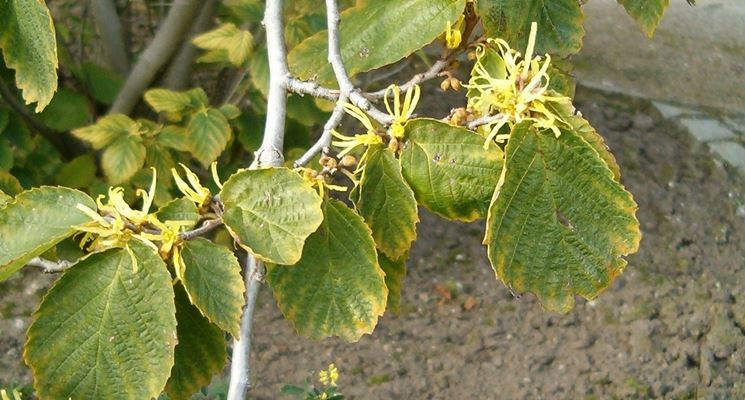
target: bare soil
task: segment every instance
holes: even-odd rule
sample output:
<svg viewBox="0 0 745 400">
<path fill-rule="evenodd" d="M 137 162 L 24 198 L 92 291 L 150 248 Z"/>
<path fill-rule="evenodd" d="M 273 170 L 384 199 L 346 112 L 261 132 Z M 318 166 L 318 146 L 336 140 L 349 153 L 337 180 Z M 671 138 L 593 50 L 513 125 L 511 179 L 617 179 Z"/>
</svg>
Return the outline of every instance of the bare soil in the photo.
<svg viewBox="0 0 745 400">
<path fill-rule="evenodd" d="M 703 145 L 660 116 L 647 102 L 580 89 L 577 96 L 578 108 L 607 139 L 622 168 L 623 181 L 637 198 L 644 237 L 639 253 L 631 257 L 625 273 L 594 302 L 580 301 L 568 316 L 545 312 L 531 294 L 516 298 L 495 278 L 481 243 L 484 223 L 466 224 L 446 222 L 423 211 L 403 293 L 401 314 L 384 316 L 373 334 L 352 345 L 336 339 L 318 342 L 296 336 L 275 306 L 269 290 L 261 292 L 256 318 L 253 398 L 277 399 L 283 383 L 301 383 L 333 361 L 341 371 L 340 388 L 352 399 L 648 399 L 745 399 L 745 257 L 745 218 L 736 215 L 737 206 L 745 204 L 745 180 L 733 170 L 713 159 Z M 21 348 L 31 312 L 51 278 L 27 271 L 0 286 L 0 387 L 11 383 L 30 384 L 30 374 L 22 364 Z M 455 103 L 431 104 L 433 115 L 446 114 Z"/>
</svg>

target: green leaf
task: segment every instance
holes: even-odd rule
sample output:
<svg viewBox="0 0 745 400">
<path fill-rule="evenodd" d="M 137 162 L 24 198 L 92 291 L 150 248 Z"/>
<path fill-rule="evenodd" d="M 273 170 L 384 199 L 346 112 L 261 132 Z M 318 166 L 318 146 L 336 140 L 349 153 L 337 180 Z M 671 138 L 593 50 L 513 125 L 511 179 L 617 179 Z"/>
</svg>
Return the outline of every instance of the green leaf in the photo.
<svg viewBox="0 0 745 400">
<path fill-rule="evenodd" d="M 0 212 L 0 281 L 4 280 L 23 266 L 31 259 L 43 253 L 75 232 L 73 226 L 88 222 L 90 218 L 75 207 L 80 204 L 96 210 L 96 205 L 90 197 L 83 193 L 73 189 L 53 187 L 43 187 L 23 192 L 16 197 L 14 201 L 6 205 Z"/>
<path fill-rule="evenodd" d="M 110 183 L 117 184 L 124 182 L 128 180 L 143 167 L 146 156 L 146 147 L 143 145 L 141 136 L 129 135 L 116 139 L 103 153 L 101 158 L 102 168 Z"/>
<path fill-rule="evenodd" d="M 591 145 L 574 132 L 564 129 L 558 139 L 549 131 L 537 132 L 528 122 L 514 127 L 506 149 L 505 175 L 489 211 L 485 241 L 488 246 L 488 255 L 497 276 L 511 289 L 518 292 L 529 291 L 535 293 L 546 308 L 554 311 L 567 312 L 573 307 L 575 293 L 591 300 L 609 286 L 613 278 L 621 273 L 626 263 L 621 257 L 638 250 L 641 233 L 635 214 L 637 206 L 632 197 L 614 178 L 613 174 Z"/>
<path fill-rule="evenodd" d="M 603 138 L 580 114 L 575 115 L 573 106 L 552 102 L 547 102 L 546 107 L 559 116 L 570 125 L 571 129 L 585 140 L 598 154 L 612 172 L 616 181 L 620 181 L 620 167 L 617 162 L 614 155 L 610 151 Z"/>
<path fill-rule="evenodd" d="M 96 100 L 101 103 L 109 105 L 113 103 L 124 81 L 122 77 L 115 72 L 93 63 L 84 62 L 76 75 L 86 88 L 89 94 Z"/>
<path fill-rule="evenodd" d="M 207 106 L 209 102 L 208 98 L 203 89 L 197 88 L 186 91 L 180 92 L 159 88 L 148 90 L 144 95 L 145 100 L 156 112 L 175 113 L 180 113 L 189 110 Z"/>
<path fill-rule="evenodd" d="M 227 355 L 225 339 L 221 330 L 212 324 L 200 314 L 199 310 L 190 303 L 184 288 L 180 285 L 174 285 L 178 343 L 175 348 L 174 363 L 165 390 L 171 400 L 188 400 L 198 391 L 209 384 L 214 376 L 222 370 L 227 361 Z"/>
<path fill-rule="evenodd" d="M 225 55 L 216 59 L 210 58 L 210 62 L 218 61 L 227 62 L 236 66 L 243 66 L 248 62 L 253 46 L 253 37 L 250 32 L 239 28 L 231 23 L 225 23 L 210 31 L 202 34 L 193 39 L 192 42 L 197 47 L 214 52 Z"/>
<path fill-rule="evenodd" d="M 27 105 L 37 101 L 36 112 L 41 112 L 50 102 L 58 86 L 57 77 L 57 70 L 58 66 L 56 40 L 52 18 L 44 2 L 40 0 L 5 0 L 0 8 L 0 46 L 7 67 L 15 70 L 16 86 L 23 90 L 23 97 Z"/>
<path fill-rule="evenodd" d="M 366 0 L 357 2 L 358 5 L 342 12 L 340 26 L 341 54 L 348 73 L 352 76 L 397 62 L 433 41 L 445 30 L 448 21 L 455 22 L 463 11 L 465 6 L 465 0 Z M 327 60 L 327 31 L 323 31 L 303 41 L 291 51 L 288 58 L 291 71 L 301 79 L 313 79 L 322 84 L 335 83 L 333 72 Z"/>
<path fill-rule="evenodd" d="M 145 165 L 155 168 L 157 172 L 158 184 L 166 188 L 172 187 L 172 175 L 171 171 L 176 165 L 170 150 L 159 144 L 151 143 L 147 147 Z"/>
<path fill-rule="evenodd" d="M 13 198 L 10 196 L 6 194 L 1 190 L 0 191 L 0 209 L 4 208 L 8 203 L 12 201 Z"/>
<path fill-rule="evenodd" d="M 583 37 L 585 32 L 583 27 L 584 19 L 580 4 L 577 0 L 478 0 L 477 5 L 477 11 L 481 17 L 488 37 L 505 39 L 514 48 L 523 53 L 527 46 L 531 23 L 535 21 L 538 25 L 536 43 L 536 54 L 551 53 L 562 57 L 577 53 L 581 49 Z"/>
<path fill-rule="evenodd" d="M 203 111 L 198 112 L 192 116 L 187 128 L 189 144 L 192 153 L 203 166 L 207 167 L 218 158 L 220 154 L 224 151 L 231 136 L 231 129 L 228 121 L 223 113 L 216 109 L 209 108 Z"/>
<path fill-rule="evenodd" d="M 0 137 L 0 170 L 9 171 L 14 165 L 14 157 L 12 145 L 9 141 L 2 137 Z"/>
<path fill-rule="evenodd" d="M 192 227 L 198 223 L 201 217 L 196 206 L 193 201 L 182 197 L 177 199 L 172 200 L 164 205 L 157 211 L 156 215 L 159 220 L 163 222 L 170 221 L 185 221 L 193 223 Z"/>
<path fill-rule="evenodd" d="M 428 119 L 415 119 L 406 124 L 406 133 L 409 140 L 401 156 L 402 172 L 413 191 L 419 204 L 444 218 L 463 221 L 471 221 L 485 217 L 502 168 L 504 155 L 498 148 L 493 146 L 488 150 L 483 150 L 484 138 L 477 134 L 464 128 L 454 127 L 439 121 Z"/>
<path fill-rule="evenodd" d="M 101 118 L 93 125 L 73 130 L 72 134 L 76 137 L 90 144 L 95 150 L 99 150 L 110 144 L 118 138 L 139 132 L 139 124 L 127 116 L 122 114 L 111 114 Z"/>
<path fill-rule="evenodd" d="M 232 251 L 203 238 L 199 238 L 185 242 L 180 253 L 184 263 L 183 284 L 188 294 L 190 301 L 214 324 L 236 337 L 239 336 L 241 313 L 244 302 L 244 286 L 239 263 Z"/>
<path fill-rule="evenodd" d="M 89 154 L 80 156 L 67 163 L 60 169 L 55 178 L 55 182 L 59 185 L 78 189 L 85 188 L 91 185 L 95 179 L 97 168 L 93 156 Z"/>
<path fill-rule="evenodd" d="M 233 237 L 246 249 L 260 259 L 268 262 L 286 265 L 291 265 L 299 261 L 307 237 L 316 230 L 323 220 L 320 197 L 300 175 L 286 168 L 273 168 L 257 170 L 244 170 L 235 174 L 225 183 L 220 196 L 225 208 L 223 220 Z"/>
<path fill-rule="evenodd" d="M 669 5 L 669 0 L 617 0 L 626 10 L 627 13 L 638 23 L 649 38 L 653 37 L 655 31 L 658 25 L 661 20 L 665 10 Z"/>
<path fill-rule="evenodd" d="M 401 174 L 401 165 L 392 152 L 382 145 L 370 146 L 367 152 L 367 159 L 359 185 L 358 199 L 355 203 L 357 210 L 371 229 L 377 248 L 392 259 L 398 259 L 408 251 L 416 237 L 416 225 L 419 221 L 417 203 L 413 193 Z"/>
<path fill-rule="evenodd" d="M 268 55 L 266 47 L 262 46 L 255 51 L 249 62 L 249 70 L 251 71 L 250 78 L 252 83 L 264 96 L 268 96 L 269 86 L 269 74 Z"/>
<path fill-rule="evenodd" d="M 29 330 L 24 358 L 33 371 L 36 393 L 40 399 L 150 399 L 159 395 L 165 385 L 174 362 L 174 349 L 177 339 L 174 297 L 170 274 L 161 258 L 138 241 L 133 240 L 128 244 L 137 261 L 137 272 L 134 272 L 131 255 L 125 249 L 112 249 L 91 255 L 70 268 L 49 291 L 33 316 L 34 320 Z"/>
<path fill-rule="evenodd" d="M 174 125 L 168 125 L 163 127 L 156 137 L 156 142 L 163 146 L 179 151 L 185 152 L 190 150 L 189 143 L 188 132 L 185 128 Z"/>
<path fill-rule="evenodd" d="M 384 313 L 388 291 L 385 284 L 384 273 L 378 265 L 377 255 L 371 233 L 361 217 L 338 200 L 328 199 L 322 204 L 324 219 L 318 230 L 309 237 L 301 258 L 294 266 L 270 265 L 267 280 L 274 293 L 278 306 L 286 318 L 291 321 L 298 333 L 316 339 L 338 336 L 350 342 L 359 340 L 362 335 L 372 333 L 379 317 Z"/>
<path fill-rule="evenodd" d="M 387 309 L 395 313 L 400 313 L 401 293 L 403 283 L 407 270 L 406 261 L 408 258 L 408 253 L 396 260 L 392 260 L 382 253 L 378 251 L 378 257 L 379 265 L 385 273 L 385 282 L 388 289 L 387 305 Z"/>
<path fill-rule="evenodd" d="M 24 190 L 18 179 L 9 173 L 10 172 L 0 170 L 0 189 L 6 193 L 11 195 L 15 195 Z"/>
<path fill-rule="evenodd" d="M 90 123 L 93 118 L 91 110 L 91 106 L 86 97 L 70 89 L 65 88 L 61 88 L 54 96 L 47 108 L 39 115 L 41 121 L 48 127 L 61 132 L 69 131 Z"/>
<path fill-rule="evenodd" d="M 236 106 L 232 104 L 225 104 L 218 108 L 228 120 L 232 120 L 238 118 L 241 114 L 241 113 L 240 109 Z"/>
</svg>

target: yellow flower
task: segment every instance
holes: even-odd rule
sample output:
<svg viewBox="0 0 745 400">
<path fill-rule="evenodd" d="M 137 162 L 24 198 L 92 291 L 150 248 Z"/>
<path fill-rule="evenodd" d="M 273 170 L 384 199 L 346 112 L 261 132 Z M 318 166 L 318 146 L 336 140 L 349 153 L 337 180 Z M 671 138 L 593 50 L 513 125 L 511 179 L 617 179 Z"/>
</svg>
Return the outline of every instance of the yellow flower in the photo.
<svg viewBox="0 0 745 400">
<path fill-rule="evenodd" d="M 14 389 L 12 392 L 13 398 L 12 400 L 21 400 L 21 395 L 18 391 Z M 11 400 L 6 391 L 7 390 L 1 390 L 0 393 L 1 398 L 2 396 L 2 400 Z"/>
<path fill-rule="evenodd" d="M 309 183 L 311 187 L 316 187 L 320 197 L 323 198 L 326 190 L 341 191 L 346 191 L 347 187 L 328 183 L 326 176 L 312 169 L 303 167 L 300 167 L 295 169 L 296 172 L 300 173 L 304 180 Z"/>
<path fill-rule="evenodd" d="M 204 206 L 211 198 L 211 193 L 209 189 L 201 185 L 200 181 L 196 174 L 191 171 L 186 165 L 180 164 L 184 170 L 189 184 L 186 183 L 181 177 L 176 169 L 173 167 L 171 171 L 178 188 L 186 198 L 192 201 L 199 207 Z M 216 177 L 216 166 L 212 168 L 213 170 L 213 177 Z"/>
<path fill-rule="evenodd" d="M 352 136 L 345 136 L 334 130 L 330 133 L 339 141 L 333 141 L 332 145 L 343 149 L 337 156 L 337 158 L 342 158 L 352 150 L 359 146 L 370 146 L 376 144 L 382 144 L 383 141 L 367 115 L 360 108 L 348 103 L 343 103 L 342 105 L 347 113 L 351 115 L 363 124 L 367 130 L 365 134 L 359 134 Z"/>
<path fill-rule="evenodd" d="M 453 26 L 449 20 L 447 23 L 444 40 L 445 44 L 448 49 L 455 49 L 459 47 L 462 41 L 462 29 L 464 21 L 464 17 L 465 16 L 461 15 Z"/>
<path fill-rule="evenodd" d="M 339 377 L 338 370 L 332 362 L 326 370 L 319 372 L 319 381 L 327 386 L 336 386 Z"/>
<path fill-rule="evenodd" d="M 403 125 L 411 118 L 419 101 L 421 93 L 420 87 L 417 85 L 407 91 L 402 105 L 399 86 L 391 85 L 385 90 L 384 97 L 385 106 L 388 112 L 393 118 L 392 124 L 389 129 L 389 134 L 396 139 L 404 138 L 405 132 Z M 388 98 L 390 92 L 393 92 L 393 106 L 390 105 Z"/>
<path fill-rule="evenodd" d="M 498 117 L 479 129 L 487 136 L 484 147 L 487 148 L 492 141 L 502 142 L 508 138 L 509 134 L 498 134 L 505 125 L 511 128 L 523 121 L 533 121 L 537 128 L 552 130 L 557 137 L 561 134 L 558 124 L 566 125 L 565 121 L 545 107 L 547 102 L 572 103 L 569 98 L 555 93 L 549 90 L 550 78 L 548 74 L 551 58 L 547 53 L 544 60 L 539 56 L 533 57 L 537 31 L 537 25 L 534 21 L 531 25 L 531 30 L 525 56 L 521 57 L 520 53 L 512 49 L 503 39 L 489 39 L 488 43 L 495 47 L 500 57 L 500 64 L 492 75 L 482 62 L 487 50 L 483 47 L 477 48 L 477 60 L 470 80 L 466 87 L 476 94 L 469 99 L 468 108 L 478 116 L 493 116 Z"/>
</svg>

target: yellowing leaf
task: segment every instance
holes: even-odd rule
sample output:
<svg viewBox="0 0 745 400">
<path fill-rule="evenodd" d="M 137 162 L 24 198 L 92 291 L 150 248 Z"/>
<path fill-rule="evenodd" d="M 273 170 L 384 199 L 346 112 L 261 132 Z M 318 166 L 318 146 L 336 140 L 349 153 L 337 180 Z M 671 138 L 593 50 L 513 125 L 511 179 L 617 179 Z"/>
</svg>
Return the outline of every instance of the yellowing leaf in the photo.
<svg viewBox="0 0 745 400">
<path fill-rule="evenodd" d="M 456 21 L 464 9 L 466 0 L 366 0 L 357 2 L 356 6 L 342 12 L 340 26 L 341 54 L 348 73 L 352 76 L 396 62 L 435 40 L 444 31 L 448 21 Z M 290 53 L 288 59 L 290 71 L 302 79 L 314 79 L 323 84 L 335 83 L 333 72 L 327 60 L 327 31 L 322 31 L 307 39 L 294 48 Z"/>
<path fill-rule="evenodd" d="M 371 333 L 385 310 L 388 290 L 385 284 L 384 273 L 379 266 L 374 242 L 370 231 L 360 216 L 337 200 L 327 199 L 322 206 L 324 219 L 318 230 L 309 237 L 300 260 L 293 266 L 270 265 L 267 280 L 273 291 L 279 307 L 284 315 L 293 325 L 299 334 L 316 339 L 337 336 L 348 341 L 357 341 L 362 335 Z"/>
<path fill-rule="evenodd" d="M 174 362 L 174 349 L 177 339 L 174 297 L 170 276 L 162 259 L 151 250 L 136 240 L 131 240 L 129 245 L 137 262 L 137 273 L 133 268 L 131 255 L 125 249 L 112 249 L 88 256 L 69 269 L 47 293 L 34 316 L 34 321 L 29 329 L 24 358 L 33 371 L 36 394 L 40 399 L 150 399 L 158 396 L 164 388 Z"/>
<path fill-rule="evenodd" d="M 58 66 L 56 40 L 53 22 L 48 9 L 43 0 L 4 0 L 0 9 L 0 46 L 6 66 L 15 70 L 16 84 L 23 92 L 23 98 L 27 104 L 37 102 L 36 113 L 41 112 L 50 102 L 57 88 L 57 70 Z"/>
<path fill-rule="evenodd" d="M 501 38 L 507 41 L 512 48 L 525 49 L 527 45 L 531 23 L 535 21 L 538 25 L 536 43 L 536 53 L 552 53 L 563 57 L 580 52 L 585 31 L 583 27 L 584 19 L 580 4 L 577 0 L 478 0 L 477 5 L 477 12 L 481 16 L 487 35 L 493 38 Z"/>
<path fill-rule="evenodd" d="M 128 135 L 119 138 L 106 148 L 101 157 L 102 168 L 108 179 L 113 184 L 117 184 L 128 181 L 131 178 L 143 167 L 146 156 L 146 149 L 142 142 L 141 136 Z"/>
<path fill-rule="evenodd" d="M 193 39 L 193 43 L 198 47 L 207 50 L 211 50 L 213 54 L 217 54 L 224 55 L 224 57 L 209 57 L 208 62 L 224 61 L 228 62 L 236 66 L 243 66 L 248 62 L 253 46 L 253 38 L 250 32 L 239 28 L 231 23 L 226 23 L 213 30 L 200 35 Z"/>
<path fill-rule="evenodd" d="M 219 327 L 237 338 L 239 334 L 241 313 L 244 303 L 244 286 L 239 263 L 232 251 L 225 247 L 217 245 L 208 240 L 202 238 L 198 238 L 184 243 L 181 254 L 185 268 L 182 282 L 188 294 L 191 303 L 195 305 L 206 318 Z"/>
<path fill-rule="evenodd" d="M 652 37 L 662 17 L 665 10 L 669 5 L 669 0 L 617 0 L 626 10 L 628 14 L 636 20 L 648 37 Z"/>
<path fill-rule="evenodd" d="M 99 150 L 105 147 L 121 136 L 125 136 L 138 131 L 139 127 L 138 123 L 127 116 L 122 114 L 111 114 L 101 118 L 93 125 L 73 130 L 72 134 L 76 137 L 90 144 L 94 149 Z"/>
<path fill-rule="evenodd" d="M 174 285 L 178 342 L 175 348 L 174 364 L 165 389 L 170 400 L 188 400 L 203 387 L 208 386 L 214 376 L 222 370 L 227 360 L 227 355 L 225 339 L 222 331 L 202 316 L 197 308 L 190 303 L 184 288 L 180 285 Z"/>
<path fill-rule="evenodd" d="M 529 291 L 535 293 L 546 309 L 567 313 L 573 306 L 575 293 L 591 300 L 610 285 L 614 277 L 620 274 L 626 264 L 622 257 L 637 251 L 641 235 L 638 221 L 635 216 L 637 206 L 631 195 L 614 179 L 614 175 L 590 144 L 573 131 L 563 129 L 558 139 L 550 131 L 538 132 L 527 122 L 514 127 L 506 149 L 505 176 L 497 190 L 489 212 L 485 242 L 488 246 L 488 255 L 498 278 L 516 292 Z"/>
<path fill-rule="evenodd" d="M 81 204 L 96 210 L 96 205 L 90 197 L 83 193 L 73 189 L 53 187 L 42 187 L 21 193 L 13 200 L 0 209 L 0 281 L 4 280 L 23 266 L 31 259 L 43 253 L 75 232 L 73 226 L 81 224 L 91 220 L 88 216 L 76 208 L 77 204 Z"/>
<path fill-rule="evenodd" d="M 403 283 L 407 270 L 406 262 L 408 258 L 408 253 L 396 260 L 393 260 L 378 251 L 378 260 L 380 266 L 385 273 L 385 282 L 388 290 L 387 305 L 387 309 L 395 313 L 400 313 L 401 294 Z"/>
<path fill-rule="evenodd" d="M 401 156 L 401 160 L 403 175 L 414 192 L 417 200 L 422 206 L 444 218 L 465 221 L 472 221 L 485 216 L 501 171 L 504 157 L 500 149 L 493 145 L 489 150 L 483 150 L 484 138 L 477 134 L 464 128 L 454 127 L 439 121 L 428 119 L 417 119 L 409 122 L 406 126 L 408 142 Z"/>
<path fill-rule="evenodd" d="M 6 194 L 1 190 L 0 191 L 0 209 L 4 208 L 6 204 L 8 204 L 11 200 L 12 202 L 12 197 Z"/>
<path fill-rule="evenodd" d="M 257 170 L 244 170 L 235 174 L 224 184 L 220 197 L 224 205 L 225 211 L 223 217 L 224 222 L 234 238 L 239 241 L 240 245 L 262 260 L 273 263 L 291 265 L 299 260 L 307 237 L 316 230 L 323 220 L 323 214 L 320 207 L 321 199 L 313 188 L 297 173 L 285 168 L 272 168 Z"/>
<path fill-rule="evenodd" d="M 367 224 L 371 228 L 373 237 L 378 248 L 392 259 L 397 259 L 409 251 L 412 242 L 416 239 L 416 225 L 419 221 L 416 198 L 401 174 L 401 166 L 392 151 L 379 144 L 368 148 L 367 161 L 360 182 L 355 205 Z"/>
<path fill-rule="evenodd" d="M 197 88 L 186 91 L 180 92 L 159 88 L 148 90 L 144 95 L 145 100 L 156 112 L 175 113 L 180 113 L 186 110 L 194 109 L 200 107 L 207 106 L 209 102 L 208 98 L 203 89 Z"/>
<path fill-rule="evenodd" d="M 224 114 L 218 110 L 210 108 L 203 111 L 200 111 L 193 115 L 187 127 L 189 146 L 193 155 L 197 158 L 203 166 L 208 167 L 224 151 L 231 136 L 231 129 L 228 121 Z"/>
</svg>

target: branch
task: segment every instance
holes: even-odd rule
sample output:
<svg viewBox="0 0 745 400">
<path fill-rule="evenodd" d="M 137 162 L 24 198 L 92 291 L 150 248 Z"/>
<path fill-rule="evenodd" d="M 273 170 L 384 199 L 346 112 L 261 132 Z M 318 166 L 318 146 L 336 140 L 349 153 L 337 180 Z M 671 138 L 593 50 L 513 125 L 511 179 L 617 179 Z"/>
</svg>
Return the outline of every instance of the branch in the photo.
<svg viewBox="0 0 745 400">
<path fill-rule="evenodd" d="M 402 92 L 405 92 L 418 84 L 438 77 L 441 73 L 449 64 L 449 60 L 445 59 L 440 59 L 433 64 L 427 71 L 416 75 L 404 84 L 399 86 Z M 365 95 L 368 99 L 375 100 L 383 98 L 387 90 L 383 89 L 375 92 L 366 93 Z"/>
<path fill-rule="evenodd" d="M 219 219 L 211 219 L 209 220 L 205 220 L 200 227 L 190 231 L 184 232 L 179 235 L 182 240 L 187 241 L 206 234 L 219 227 L 223 225 L 223 221 Z"/>
<path fill-rule="evenodd" d="M 249 254 L 247 257 L 244 273 L 245 284 L 247 288 L 246 293 L 246 305 L 241 320 L 240 337 L 234 339 L 231 365 L 230 382 L 227 400 L 244 400 L 251 386 L 250 377 L 250 359 L 252 322 L 257 296 L 259 290 L 263 279 L 264 269 L 263 263 L 257 260 L 253 255 Z"/>
<path fill-rule="evenodd" d="M 117 11 L 116 6 L 113 0 L 93 0 L 93 16 L 99 32 L 103 41 L 104 50 L 110 67 L 123 76 L 127 75 L 129 71 L 129 58 L 124 38 L 123 29 Z"/>
<path fill-rule="evenodd" d="M 471 130 L 475 130 L 481 126 L 490 124 L 504 118 L 504 115 L 500 113 L 500 114 L 491 115 L 487 115 L 474 120 L 468 123 L 466 127 Z"/>
<path fill-rule="evenodd" d="M 267 98 L 267 114 L 263 139 L 261 147 L 257 151 L 253 167 L 261 167 L 265 166 L 278 167 L 284 163 L 283 150 L 286 113 L 287 93 L 285 82 L 289 74 L 284 36 L 283 15 L 283 0 L 268 0 L 266 4 L 264 22 L 267 37 L 268 61 L 270 76 L 269 90 Z"/>
<path fill-rule="evenodd" d="M 305 166 L 313 157 L 320 152 L 326 154 L 330 151 L 330 147 L 332 139 L 332 130 L 336 128 L 340 124 L 345 112 L 341 103 L 346 102 L 347 98 L 340 98 L 330 117 L 324 126 L 324 130 L 316 143 L 303 154 L 299 159 L 295 161 L 294 166 L 299 167 Z"/>
<path fill-rule="evenodd" d="M 198 48 L 192 44 L 191 40 L 208 29 L 213 19 L 217 6 L 217 0 L 206 0 L 203 5 L 199 14 L 188 36 L 184 41 L 172 61 L 163 79 L 163 85 L 172 90 L 185 90 L 189 85 L 190 77 L 194 61 L 199 52 Z"/>
<path fill-rule="evenodd" d="M 58 261 L 60 262 L 55 262 L 45 259 L 39 257 L 35 257 L 28 261 L 26 265 L 34 267 L 42 268 L 45 273 L 58 273 L 64 271 L 73 265 L 73 263 L 63 260 Z"/>
<path fill-rule="evenodd" d="M 142 53 L 137 63 L 131 71 L 109 112 L 114 113 L 130 114 L 140 99 L 143 93 L 155 77 L 159 69 L 163 67 L 174 53 L 194 19 L 201 3 L 195 0 L 174 0 L 168 14 L 152 41 Z"/>
</svg>

